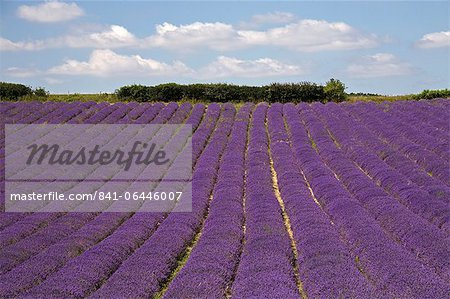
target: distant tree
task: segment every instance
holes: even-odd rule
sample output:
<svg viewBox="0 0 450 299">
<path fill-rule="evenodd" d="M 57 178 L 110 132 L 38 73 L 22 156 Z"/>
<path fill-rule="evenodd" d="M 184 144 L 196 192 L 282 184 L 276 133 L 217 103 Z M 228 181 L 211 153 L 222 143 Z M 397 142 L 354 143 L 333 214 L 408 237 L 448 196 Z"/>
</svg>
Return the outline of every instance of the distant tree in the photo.
<svg viewBox="0 0 450 299">
<path fill-rule="evenodd" d="M 450 96 L 450 89 L 442 89 L 438 90 L 424 90 L 420 93 L 413 96 L 413 98 L 418 100 L 421 99 L 425 99 L 444 98 L 449 98 Z"/>
<path fill-rule="evenodd" d="M 31 95 L 33 92 L 31 88 L 22 84 L 13 83 L 1 82 L 0 83 L 0 99 L 3 100 L 11 100 L 15 101 L 24 96 Z"/>
<path fill-rule="evenodd" d="M 49 94 L 49 92 L 42 87 L 39 87 L 35 88 L 33 92 L 34 94 L 35 95 L 41 97 L 47 97 Z"/>
<path fill-rule="evenodd" d="M 328 101 L 337 102 L 341 102 L 346 100 L 347 96 L 345 92 L 346 87 L 344 83 L 337 79 L 332 78 L 328 81 L 324 87 L 324 91 L 326 100 Z"/>
<path fill-rule="evenodd" d="M 167 83 L 163 84 L 157 85 L 153 87 L 154 96 L 157 101 L 169 102 L 174 101 L 178 101 L 182 99 L 183 97 L 185 86 L 183 85 L 178 84 L 174 83 Z"/>
<path fill-rule="evenodd" d="M 265 101 L 270 103 L 277 102 L 286 103 L 291 102 L 295 103 L 304 102 L 318 102 L 333 101 L 337 102 L 344 101 L 347 96 L 345 93 L 345 85 L 338 80 L 332 79 L 326 84 L 327 92 L 325 92 L 325 86 L 307 81 L 292 83 L 274 83 L 263 86 L 254 86 L 236 85 L 224 83 L 202 83 L 183 85 L 184 84 L 169 83 L 152 86 L 134 85 L 123 86 L 116 90 L 117 97 L 122 100 L 149 101 L 158 101 L 167 102 L 185 100 L 194 100 L 206 102 L 238 102 L 249 101 L 254 102 Z"/>
<path fill-rule="evenodd" d="M 134 85 L 123 86 L 116 90 L 115 93 L 118 97 L 119 99 L 126 100 L 134 100 L 142 102 L 147 101 L 153 100 L 152 87 L 148 86 L 133 84 Z"/>
<path fill-rule="evenodd" d="M 324 96 L 324 87 L 315 83 L 309 82 L 300 82 L 296 83 L 273 83 L 267 86 L 261 87 L 264 88 L 266 93 L 265 100 L 269 102 L 279 102 L 283 103 L 294 102 L 312 102 L 319 101 L 323 100 Z"/>
</svg>

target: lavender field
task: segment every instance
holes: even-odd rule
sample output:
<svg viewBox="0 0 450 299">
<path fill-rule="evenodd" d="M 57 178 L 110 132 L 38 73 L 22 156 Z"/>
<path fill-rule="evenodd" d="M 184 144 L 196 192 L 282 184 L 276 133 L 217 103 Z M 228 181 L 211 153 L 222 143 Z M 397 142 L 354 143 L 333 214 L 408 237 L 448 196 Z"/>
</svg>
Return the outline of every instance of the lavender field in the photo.
<svg viewBox="0 0 450 299">
<path fill-rule="evenodd" d="M 450 100 L 438 99 L 427 101 L 399 101 L 390 103 L 266 104 L 211 104 L 143 103 L 45 102 L 1 102 L 0 111 L 2 148 L 0 153 L 2 177 L 2 202 L 5 202 L 5 124 L 191 124 L 193 129 L 192 147 L 192 212 L 128 212 L 57 213 L 43 212 L 12 213 L 0 212 L 0 298 L 449 298 L 450 289 Z M 116 134 L 102 138 L 115 138 Z"/>
</svg>

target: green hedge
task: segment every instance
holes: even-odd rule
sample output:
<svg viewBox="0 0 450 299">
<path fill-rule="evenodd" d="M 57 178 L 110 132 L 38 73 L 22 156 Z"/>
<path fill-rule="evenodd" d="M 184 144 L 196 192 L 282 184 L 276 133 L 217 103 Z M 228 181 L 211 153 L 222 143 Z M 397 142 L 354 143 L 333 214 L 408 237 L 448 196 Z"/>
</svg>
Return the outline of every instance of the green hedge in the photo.
<svg viewBox="0 0 450 299">
<path fill-rule="evenodd" d="M 132 85 L 122 87 L 115 91 L 118 98 L 124 100 L 147 101 L 160 101 L 164 102 L 188 100 L 195 100 L 203 102 L 239 102 L 250 101 L 257 102 L 261 101 L 274 102 L 300 102 L 333 101 L 343 101 L 346 97 L 344 90 L 345 86 L 338 80 L 332 79 L 324 86 L 309 82 L 291 83 L 274 83 L 264 86 L 247 86 L 227 84 L 198 84 L 182 85 L 174 83 L 163 84 L 154 86 Z M 329 82 L 334 85 L 327 89 Z"/>
<path fill-rule="evenodd" d="M 321 101 L 325 99 L 324 87 L 323 86 L 308 82 L 302 82 L 298 83 L 290 83 L 286 84 L 274 83 L 266 87 L 265 100 L 269 102 L 279 102 L 283 103 L 292 102 L 312 102 Z"/>
<path fill-rule="evenodd" d="M 450 89 L 441 89 L 439 90 L 425 90 L 420 93 L 416 95 L 414 95 L 414 98 L 418 100 L 421 99 L 429 99 L 442 98 L 446 98 L 450 97 Z"/>
<path fill-rule="evenodd" d="M 134 85 L 124 86 L 116 90 L 115 92 L 119 99 L 125 100 L 146 101 L 157 101 L 166 102 L 188 100 L 195 100 L 205 102 L 225 102 L 252 101 L 257 101 L 264 98 L 263 90 L 261 87 L 241 86 L 226 84 L 200 84 L 182 85 L 174 83 L 169 83 L 153 86 Z"/>
<path fill-rule="evenodd" d="M 40 87 L 34 89 L 34 90 L 30 87 L 22 84 L 2 82 L 0 82 L 0 101 L 14 101 L 21 100 L 25 101 L 30 100 L 36 100 L 45 101 L 49 95 L 49 92 L 44 89 L 46 88 Z"/>
<path fill-rule="evenodd" d="M 33 90 L 29 87 L 22 84 L 10 83 L 4 82 L 0 82 L 0 100 L 10 100 L 14 101 L 19 99 L 21 97 L 33 94 Z"/>
</svg>

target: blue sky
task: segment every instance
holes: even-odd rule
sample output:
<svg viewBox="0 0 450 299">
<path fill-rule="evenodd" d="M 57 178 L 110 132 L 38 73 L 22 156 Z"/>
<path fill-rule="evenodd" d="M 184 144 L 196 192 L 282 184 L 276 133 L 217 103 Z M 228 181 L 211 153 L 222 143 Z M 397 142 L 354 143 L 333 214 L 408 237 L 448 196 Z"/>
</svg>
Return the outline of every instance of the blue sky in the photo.
<svg viewBox="0 0 450 299">
<path fill-rule="evenodd" d="M 150 85 L 166 82 L 190 83 L 199 82 L 225 82 L 239 84 L 259 85 L 275 82 L 311 81 L 322 83 L 333 77 L 342 80 L 348 87 L 348 91 L 374 92 L 385 94 L 401 94 L 418 92 L 424 89 L 449 88 L 450 34 L 449 1 L 413 1 L 409 2 L 355 1 L 291 1 L 285 2 L 263 1 L 204 1 L 200 2 L 186 1 L 80 1 L 76 2 L 48 1 L 1 1 L 0 6 L 0 81 L 18 82 L 33 86 L 42 86 L 54 93 L 77 92 L 81 93 L 110 92 L 121 86 L 134 83 Z"/>
</svg>

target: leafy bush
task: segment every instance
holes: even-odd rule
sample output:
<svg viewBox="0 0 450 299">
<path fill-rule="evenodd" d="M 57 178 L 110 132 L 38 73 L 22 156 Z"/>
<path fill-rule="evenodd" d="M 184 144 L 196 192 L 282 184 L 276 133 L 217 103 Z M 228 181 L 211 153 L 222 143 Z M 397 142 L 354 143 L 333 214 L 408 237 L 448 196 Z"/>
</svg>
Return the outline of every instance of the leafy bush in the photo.
<svg viewBox="0 0 450 299">
<path fill-rule="evenodd" d="M 150 101 L 160 101 L 165 102 L 185 100 L 194 100 L 204 102 L 247 102 L 245 101 L 257 102 L 261 101 L 286 103 L 289 102 L 310 102 L 330 100 L 338 102 L 346 99 L 345 86 L 340 80 L 331 79 L 325 87 L 312 82 L 288 83 L 275 83 L 265 86 L 246 86 L 221 83 L 211 84 L 198 84 L 182 85 L 174 83 L 170 83 L 153 86 L 134 85 L 124 86 L 116 90 L 117 97 L 121 100 Z"/>
<path fill-rule="evenodd" d="M 44 89 L 46 88 L 40 87 L 34 89 L 33 94 L 39 97 L 48 97 L 49 93 L 49 92 Z"/>
<path fill-rule="evenodd" d="M 450 97 L 450 89 L 442 89 L 438 90 L 424 90 L 420 93 L 414 96 L 414 98 L 418 100 L 421 99 L 428 99 L 441 98 L 445 98 Z"/>
<path fill-rule="evenodd" d="M 148 101 L 160 101 L 165 102 L 185 100 L 196 100 L 206 102 L 223 102 L 252 101 L 262 100 L 264 97 L 264 93 L 262 87 L 246 86 L 241 86 L 221 83 L 217 84 L 198 84 L 182 85 L 174 83 L 168 83 L 154 86 L 132 85 L 122 87 L 116 90 L 115 92 L 119 99 L 125 100 Z"/>
<path fill-rule="evenodd" d="M 134 100 L 142 102 L 149 101 L 151 101 L 151 95 L 150 91 L 151 87 L 142 85 L 127 85 L 129 86 L 124 86 L 116 90 L 115 92 L 118 97 L 123 100 Z"/>
<path fill-rule="evenodd" d="M 10 100 L 14 101 L 19 99 L 21 97 L 28 95 L 32 95 L 33 93 L 32 89 L 29 87 L 22 84 L 10 83 L 4 82 L 0 82 L 0 100 Z"/>
<path fill-rule="evenodd" d="M 187 85 L 187 97 L 201 100 L 207 102 L 235 102 L 256 101 L 264 98 L 260 91 L 261 87 L 245 86 L 240 86 L 220 83 L 218 84 L 203 84 Z"/>
<path fill-rule="evenodd" d="M 153 98 L 158 101 L 164 101 L 168 102 L 173 101 L 179 101 L 183 98 L 185 86 L 174 83 L 165 83 L 167 84 L 162 84 L 152 87 L 150 90 L 152 98 Z"/>
<path fill-rule="evenodd" d="M 324 99 L 324 91 L 323 86 L 314 83 L 308 82 L 301 82 L 299 83 L 288 83 L 284 84 L 278 83 L 273 83 L 266 87 L 266 95 L 265 99 L 269 102 L 279 102 L 283 103 L 292 102 L 309 102 L 320 101 Z"/>
<path fill-rule="evenodd" d="M 293 102 L 307 101 L 310 102 L 322 100 L 324 97 L 323 87 L 314 83 L 304 82 L 299 83 L 282 84 L 276 83 L 266 86 L 259 87 L 255 86 L 243 86 L 220 83 L 216 84 L 198 84 L 182 85 L 171 83 L 152 86 L 132 85 L 119 88 L 116 93 L 119 99 L 132 99 L 138 101 L 162 101 L 164 102 L 177 101 L 184 99 L 188 100 L 192 99 L 205 102 L 240 102 L 244 101 Z"/>
<path fill-rule="evenodd" d="M 344 82 L 343 84 L 340 80 L 334 79 L 333 78 L 328 81 L 324 87 L 324 91 L 326 100 L 328 101 L 337 102 L 341 102 L 346 100 L 347 96 L 345 92 L 346 88 Z"/>
</svg>

